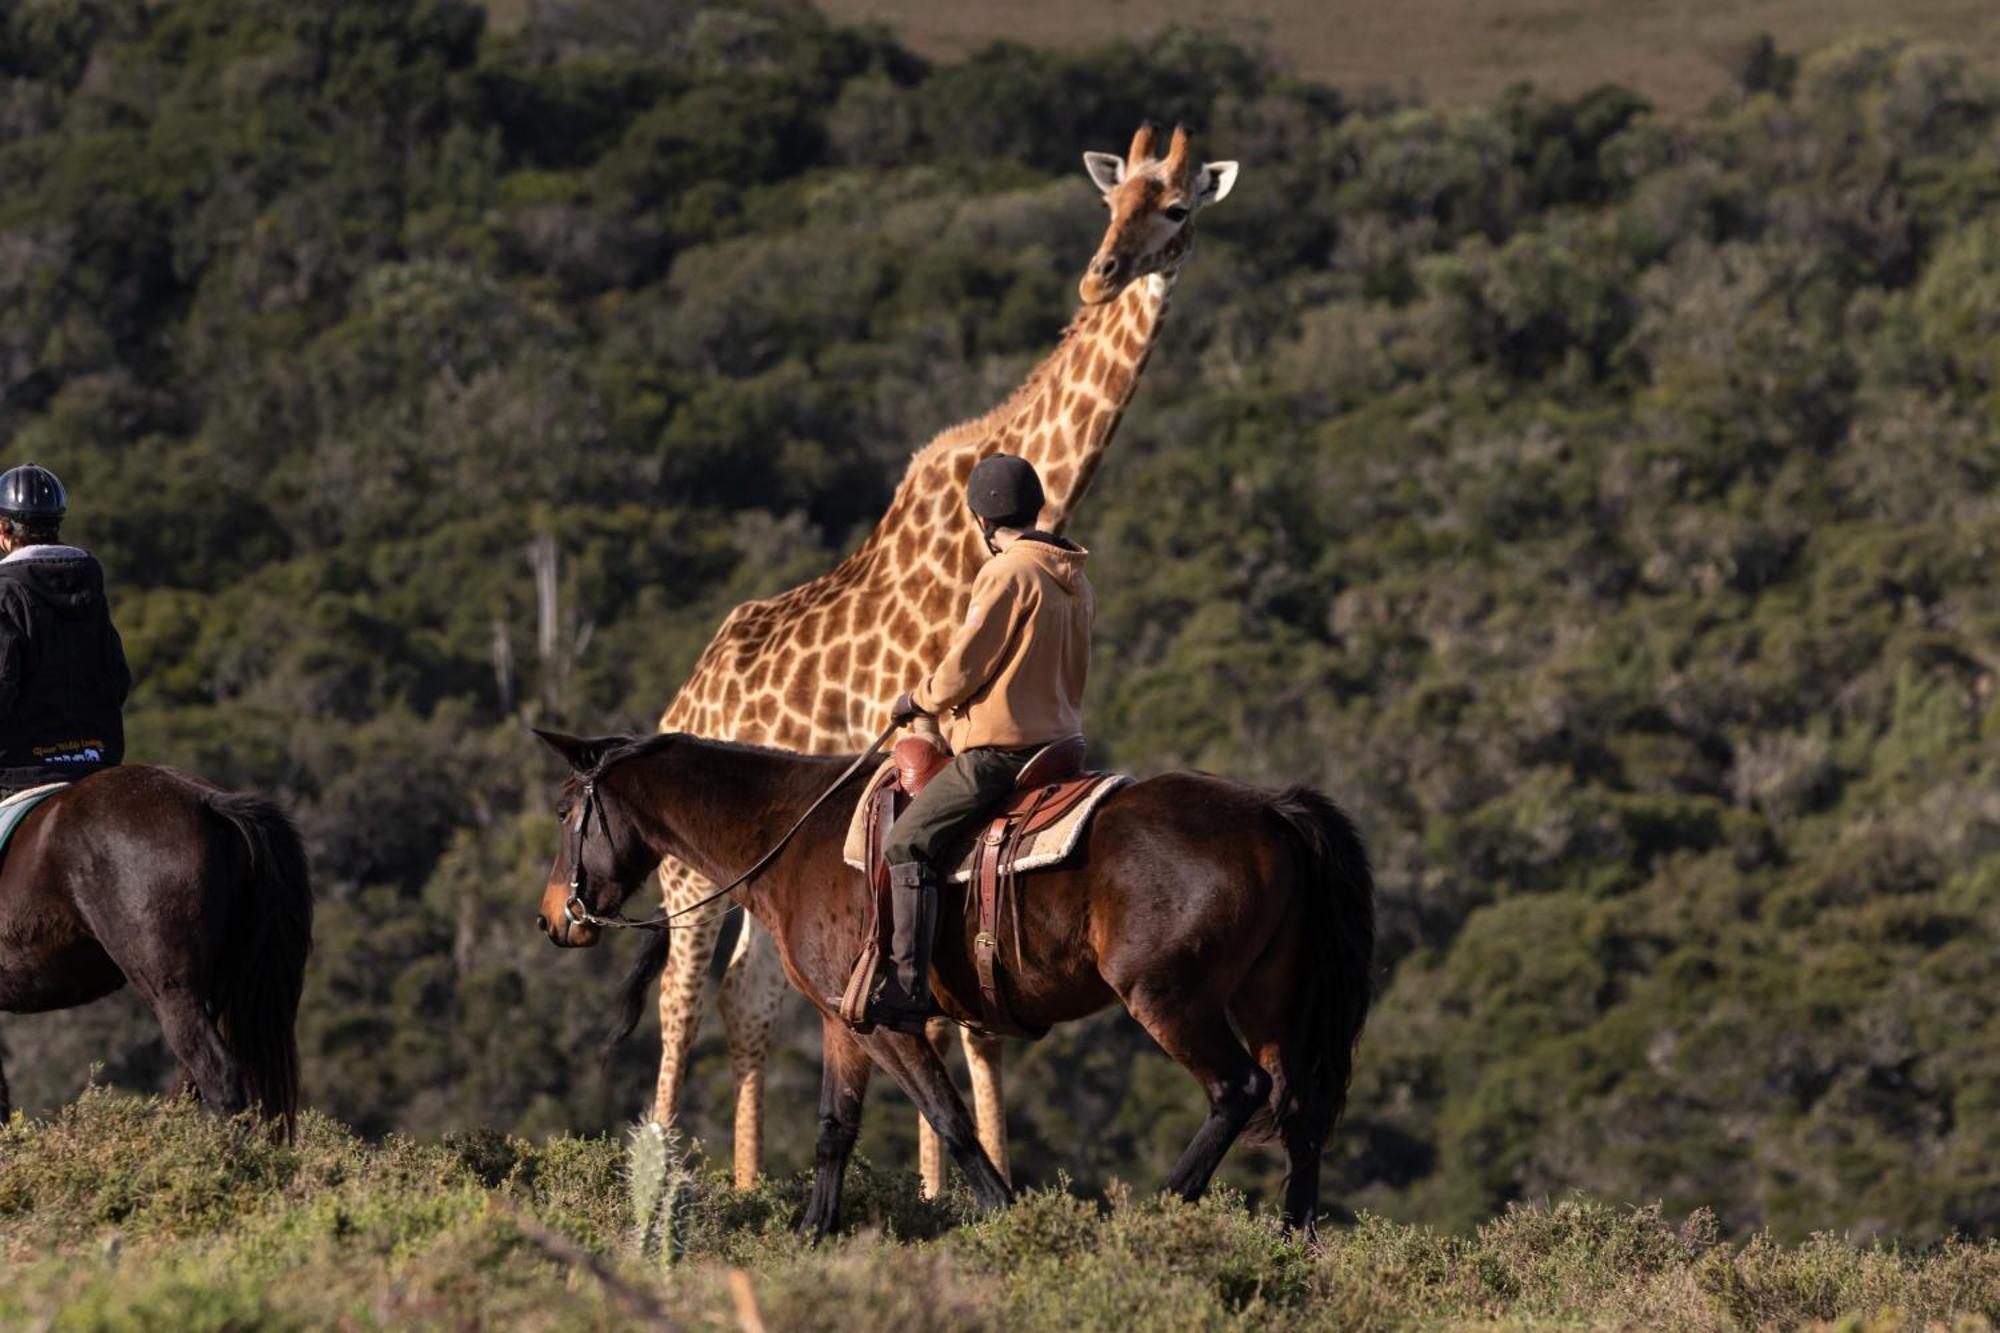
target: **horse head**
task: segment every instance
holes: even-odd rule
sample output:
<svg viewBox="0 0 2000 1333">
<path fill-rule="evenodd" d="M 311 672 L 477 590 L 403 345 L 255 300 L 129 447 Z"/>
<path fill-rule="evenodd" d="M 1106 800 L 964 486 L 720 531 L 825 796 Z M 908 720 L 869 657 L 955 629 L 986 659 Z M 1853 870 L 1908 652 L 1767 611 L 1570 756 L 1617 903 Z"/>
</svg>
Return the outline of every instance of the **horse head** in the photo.
<svg viewBox="0 0 2000 1333">
<path fill-rule="evenodd" d="M 536 729 L 536 735 L 567 762 L 570 769 L 555 806 L 562 833 L 544 888 L 537 924 L 558 947 L 590 947 L 599 942 L 603 921 L 615 919 L 625 901 L 657 868 L 662 854 L 650 846 L 617 782 L 610 779 L 618 761 L 643 742 L 624 735 L 586 739 Z"/>
</svg>

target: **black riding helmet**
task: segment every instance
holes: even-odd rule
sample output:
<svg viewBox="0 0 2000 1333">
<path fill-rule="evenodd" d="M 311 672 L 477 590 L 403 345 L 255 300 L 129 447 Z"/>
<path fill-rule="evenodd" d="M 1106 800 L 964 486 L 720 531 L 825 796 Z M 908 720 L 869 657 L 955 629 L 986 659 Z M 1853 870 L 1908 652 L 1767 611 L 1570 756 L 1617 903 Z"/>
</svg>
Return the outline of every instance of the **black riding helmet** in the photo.
<svg viewBox="0 0 2000 1333">
<path fill-rule="evenodd" d="M 1023 529 L 1032 528 L 1045 502 L 1044 491 L 1034 467 L 1018 455 L 996 454 L 983 459 L 972 471 L 967 484 L 967 503 L 976 516 L 995 526 Z"/>
<path fill-rule="evenodd" d="M 66 492 L 61 482 L 52 471 L 30 462 L 0 474 L 0 517 L 31 522 L 60 520 L 66 515 Z"/>
</svg>

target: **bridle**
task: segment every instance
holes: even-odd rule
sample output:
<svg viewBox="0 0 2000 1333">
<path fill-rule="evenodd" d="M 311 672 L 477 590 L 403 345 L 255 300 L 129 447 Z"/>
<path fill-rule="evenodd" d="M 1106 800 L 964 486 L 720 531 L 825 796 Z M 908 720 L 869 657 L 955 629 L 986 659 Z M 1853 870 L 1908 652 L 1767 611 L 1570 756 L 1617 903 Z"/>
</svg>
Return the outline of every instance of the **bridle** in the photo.
<svg viewBox="0 0 2000 1333">
<path fill-rule="evenodd" d="M 608 828 L 597 792 L 598 769 L 585 776 L 581 794 L 581 808 L 577 824 L 572 873 L 564 909 L 565 921 L 574 924 L 589 924 L 601 926 L 632 926 L 637 924 L 623 917 L 605 918 L 590 912 L 583 899 L 582 893 L 586 878 L 583 864 L 584 844 L 593 810 L 597 813 L 599 821 Z"/>
<path fill-rule="evenodd" d="M 694 927 L 671 925 L 676 918 L 700 910 L 739 888 L 760 873 L 778 856 L 807 821 L 878 752 L 902 723 L 892 720 L 861 755 L 813 802 L 767 852 L 733 880 L 695 902 L 670 913 L 664 907 L 654 917 L 636 920 L 619 915 L 606 916 L 591 911 L 582 896 L 586 878 L 583 866 L 584 847 L 593 810 L 607 835 L 609 828 L 597 787 L 605 769 L 623 756 L 613 752 L 584 776 L 569 892 L 563 911 L 566 923 L 592 925 L 600 928 L 669 931 Z"/>
</svg>

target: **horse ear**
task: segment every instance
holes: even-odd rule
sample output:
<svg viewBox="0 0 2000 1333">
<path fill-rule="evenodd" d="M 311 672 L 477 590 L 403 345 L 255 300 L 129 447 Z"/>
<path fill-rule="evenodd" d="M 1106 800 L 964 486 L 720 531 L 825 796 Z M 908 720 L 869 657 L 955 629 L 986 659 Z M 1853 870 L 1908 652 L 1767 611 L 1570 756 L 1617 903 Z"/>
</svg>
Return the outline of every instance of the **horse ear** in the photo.
<svg viewBox="0 0 2000 1333">
<path fill-rule="evenodd" d="M 533 733 L 564 760 L 574 772 L 585 773 L 594 767 L 611 746 L 607 739 L 587 740 L 563 733 L 534 728 Z"/>
</svg>

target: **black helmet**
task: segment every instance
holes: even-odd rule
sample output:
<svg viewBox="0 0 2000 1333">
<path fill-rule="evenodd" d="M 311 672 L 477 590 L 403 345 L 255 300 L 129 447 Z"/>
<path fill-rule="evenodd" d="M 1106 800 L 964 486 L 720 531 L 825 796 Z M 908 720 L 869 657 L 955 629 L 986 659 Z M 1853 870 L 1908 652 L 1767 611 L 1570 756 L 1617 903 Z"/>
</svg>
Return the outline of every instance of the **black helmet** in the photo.
<svg viewBox="0 0 2000 1333">
<path fill-rule="evenodd" d="M 968 481 L 967 496 L 969 507 L 981 518 L 1003 527 L 1026 528 L 1033 525 L 1044 503 L 1044 491 L 1033 466 L 1019 456 L 996 454 L 983 459 L 973 470 Z"/>
<path fill-rule="evenodd" d="M 53 472 L 36 464 L 31 463 L 15 467 L 0 475 L 0 517 L 28 521 L 62 519 L 66 513 L 66 493 L 62 484 Z"/>
</svg>

